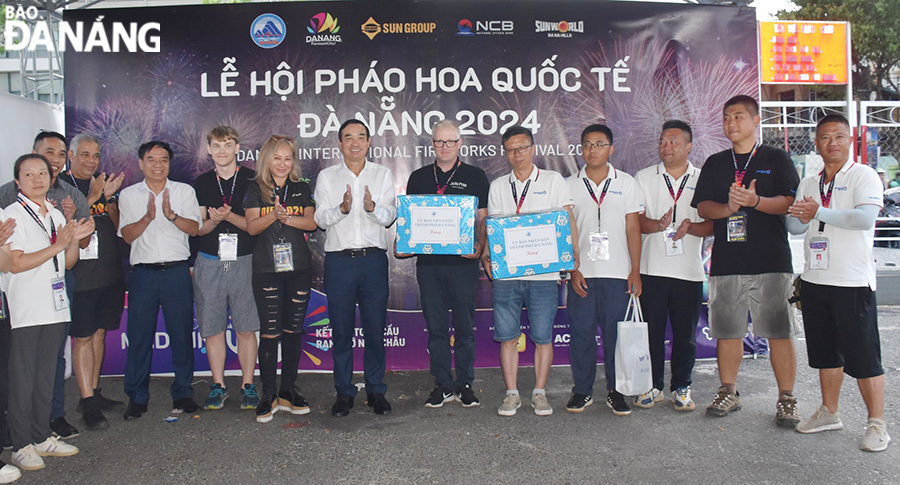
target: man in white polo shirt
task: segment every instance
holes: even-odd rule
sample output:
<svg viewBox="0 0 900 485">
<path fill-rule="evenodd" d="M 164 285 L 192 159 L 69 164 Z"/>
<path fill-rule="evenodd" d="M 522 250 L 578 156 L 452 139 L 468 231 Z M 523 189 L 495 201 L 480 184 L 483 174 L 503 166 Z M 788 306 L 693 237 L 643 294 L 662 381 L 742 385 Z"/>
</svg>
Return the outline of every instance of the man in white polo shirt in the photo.
<svg viewBox="0 0 900 485">
<path fill-rule="evenodd" d="M 585 166 L 565 181 L 575 204 L 574 211 L 581 251 L 581 267 L 572 273 L 567 300 L 570 334 L 570 364 L 573 376 L 573 394 L 567 405 L 567 411 L 578 413 L 591 404 L 597 365 L 597 350 L 596 333 L 599 324 L 602 333 L 607 394 L 607 404 L 617 416 L 628 416 L 631 412 L 623 395 L 616 391 L 615 368 L 615 349 L 617 337 L 617 323 L 624 319 L 631 293 L 639 297 L 641 293 L 640 263 L 641 241 L 639 216 L 644 210 L 639 189 L 631 176 L 613 167 L 608 161 L 614 151 L 612 131 L 605 124 L 593 124 L 583 130 L 581 141 Z"/>
<path fill-rule="evenodd" d="M 800 290 L 809 366 L 819 370 L 823 403 L 811 417 L 799 423 L 795 429 L 803 434 L 842 429 L 838 404 L 844 373 L 855 377 L 868 411 L 866 430 L 859 446 L 864 451 L 876 452 L 885 450 L 890 442 L 883 416 L 885 382 L 877 320 L 875 263 L 873 254 L 874 224 L 883 202 L 883 187 L 877 173 L 869 167 L 854 163 L 851 158 L 852 138 L 848 120 L 840 115 L 828 115 L 819 121 L 816 128 L 816 146 L 824 161 L 824 170 L 803 179 L 799 186 L 795 203 L 789 208 L 788 229 L 795 234 L 806 232 L 804 243 L 805 264 Z"/>
<path fill-rule="evenodd" d="M 193 323 L 193 292 L 191 276 L 187 261 L 190 256 L 188 238 L 198 234 L 202 216 L 194 190 L 190 185 L 168 180 L 172 150 L 166 142 L 150 141 L 140 147 L 138 153 L 144 180 L 122 190 L 119 201 L 120 215 L 119 235 L 131 245 L 130 262 L 132 266 L 129 287 L 127 324 L 128 348 L 124 381 L 125 393 L 131 398 L 124 415 L 125 419 L 140 418 L 147 410 L 152 349 L 157 323 L 157 316 L 161 306 L 172 351 L 172 362 L 175 379 L 171 387 L 174 408 L 190 414 L 200 408 L 193 399 L 192 381 L 194 359 L 192 339 Z"/>
<path fill-rule="evenodd" d="M 530 325 L 530 338 L 534 344 L 535 388 L 532 395 L 532 406 L 537 415 L 551 415 L 553 410 L 546 398 L 545 388 L 553 358 L 552 329 L 559 303 L 558 288 L 559 274 L 551 273 L 493 281 L 494 339 L 501 344 L 500 361 L 507 392 L 497 412 L 502 416 L 513 416 L 522 403 L 517 389 L 518 343 L 521 334 L 520 323 L 523 304 L 527 307 L 528 318 Z M 499 177 L 491 183 L 488 198 L 488 216 L 507 216 L 566 208 L 569 213 L 577 264 L 577 234 L 572 215 L 572 201 L 561 175 L 553 171 L 540 169 L 533 164 L 534 139 L 530 130 L 521 126 L 511 126 L 502 136 L 502 144 L 512 170 L 510 174 Z M 491 275 L 490 247 L 486 247 L 481 260 L 490 279 Z"/>
<path fill-rule="evenodd" d="M 691 377 L 696 355 L 696 328 L 702 303 L 702 290 L 704 278 L 702 255 L 703 238 L 712 234 L 712 222 L 700 218 L 695 208 L 690 206 L 700 171 L 687 160 L 693 144 L 691 127 L 681 120 L 670 120 L 663 124 L 658 146 L 660 163 L 639 171 L 635 178 L 642 192 L 645 212 L 640 218 L 643 239 L 641 263 L 641 278 L 643 286 L 642 311 L 648 326 L 653 387 L 649 392 L 635 398 L 634 405 L 647 409 L 663 399 L 666 328 L 669 319 L 672 327 L 671 382 L 670 388 L 674 409 L 678 411 L 692 411 L 696 407 L 691 398 Z"/>
</svg>

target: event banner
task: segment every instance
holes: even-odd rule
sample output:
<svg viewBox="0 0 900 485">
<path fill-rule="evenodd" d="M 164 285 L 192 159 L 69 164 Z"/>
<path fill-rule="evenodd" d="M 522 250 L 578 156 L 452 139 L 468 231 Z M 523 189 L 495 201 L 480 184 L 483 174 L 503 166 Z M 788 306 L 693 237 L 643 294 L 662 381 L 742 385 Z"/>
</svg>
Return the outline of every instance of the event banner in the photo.
<svg viewBox="0 0 900 485">
<path fill-rule="evenodd" d="M 295 137 L 301 171 L 314 187 L 319 170 L 343 161 L 336 142 L 339 124 L 350 118 L 362 119 L 373 133 L 369 159 L 392 169 L 397 194 L 404 194 L 409 173 L 434 161 L 430 126 L 444 118 L 458 120 L 462 134 L 461 160 L 484 169 L 491 180 L 510 173 L 500 136 L 509 127 L 520 123 L 534 131 L 537 166 L 570 176 L 582 165 L 580 135 L 587 124 L 602 122 L 612 127 L 615 150 L 610 163 L 630 174 L 657 162 L 657 140 L 665 119 L 683 119 L 694 128 L 692 162 L 700 166 L 707 156 L 728 146 L 720 125 L 723 101 L 736 94 L 759 95 L 755 10 L 747 8 L 662 3 L 569 1 L 397 1 L 299 2 L 114 9 L 68 10 L 64 16 L 66 115 L 67 137 L 89 130 L 103 140 L 101 171 L 126 173 L 126 185 L 141 181 L 135 150 L 143 142 L 156 138 L 173 144 L 172 179 L 188 182 L 214 166 L 206 151 L 206 134 L 220 123 L 233 126 L 241 133 L 239 163 L 253 169 L 261 145 L 272 133 Z M 389 369 L 428 369 L 427 338 L 419 304 L 415 259 L 391 259 L 387 346 Z M 331 369 L 330 332 L 325 296 L 317 292 L 309 308 L 303 369 Z M 498 345 L 492 340 L 491 283 L 483 277 L 478 286 L 477 366 L 498 366 Z M 566 364 L 568 336 L 564 286 L 560 286 L 554 364 Z M 314 290 L 322 291 L 323 232 L 310 234 L 315 269 Z M 105 372 L 120 372 L 126 341 L 112 333 Z M 714 356 L 714 342 L 705 337 L 698 329 L 699 356 Z M 523 365 L 531 362 L 533 346 L 525 337 L 521 343 Z M 198 370 L 206 365 L 202 341 L 197 338 Z M 362 348 L 357 348 L 356 366 L 360 369 Z M 237 368 L 234 354 L 228 366 Z"/>
</svg>

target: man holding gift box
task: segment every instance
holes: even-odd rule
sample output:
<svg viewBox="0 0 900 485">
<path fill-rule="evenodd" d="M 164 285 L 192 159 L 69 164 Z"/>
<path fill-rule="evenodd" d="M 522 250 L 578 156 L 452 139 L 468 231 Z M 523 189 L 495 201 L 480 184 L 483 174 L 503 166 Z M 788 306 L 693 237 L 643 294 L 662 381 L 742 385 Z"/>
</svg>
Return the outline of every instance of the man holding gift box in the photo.
<svg viewBox="0 0 900 485">
<path fill-rule="evenodd" d="M 407 195 L 470 195 L 478 197 L 473 254 L 459 256 L 449 255 L 418 255 L 416 264 L 423 314 L 426 322 L 431 373 L 435 378 L 435 386 L 424 406 L 439 409 L 444 403 L 459 400 L 464 408 L 478 406 L 480 402 L 472 389 L 474 377 L 475 343 L 473 324 L 479 275 L 478 260 L 485 243 L 484 219 L 487 213 L 489 182 L 483 169 L 459 161 L 458 155 L 462 143 L 458 123 L 445 119 L 435 124 L 432 133 L 436 158 L 434 163 L 420 168 L 410 175 L 407 185 Z M 455 342 L 451 345 L 449 330 L 450 321 L 448 313 L 452 310 Z M 455 354 L 457 378 L 455 382 L 450 368 Z"/>
<path fill-rule="evenodd" d="M 532 395 L 532 406 L 537 415 L 551 415 L 553 410 L 546 398 L 545 389 L 553 357 L 552 340 L 552 328 L 558 305 L 558 274 L 550 273 L 493 281 L 494 339 L 501 343 L 501 367 L 508 392 L 497 412 L 502 416 L 513 416 L 522 404 L 517 388 L 518 352 L 521 314 L 523 302 L 527 308 L 531 339 L 534 344 L 535 388 Z M 521 126 L 512 126 L 502 136 L 502 146 L 512 169 L 511 173 L 491 182 L 488 200 L 488 215 L 493 216 L 506 216 L 565 208 L 569 213 L 577 269 L 577 235 L 571 212 L 573 203 L 563 177 L 557 172 L 539 169 L 532 163 L 535 151 L 533 135 L 530 130 Z M 490 248 L 484 248 L 482 262 L 490 279 L 491 275 Z"/>
<path fill-rule="evenodd" d="M 641 235 L 639 217 L 644 211 L 640 190 L 632 176 L 616 169 L 608 161 L 614 151 L 612 131 L 605 125 L 596 124 L 586 127 L 582 134 L 581 141 L 585 166 L 566 181 L 575 204 L 574 212 L 578 229 L 579 245 L 584 251 L 581 268 L 573 272 L 567 297 L 570 332 L 570 362 L 574 380 L 573 395 L 566 406 L 568 411 L 578 413 L 591 404 L 597 365 L 597 351 L 596 332 L 599 324 L 603 340 L 606 385 L 608 390 L 607 404 L 617 416 L 625 416 L 631 413 L 623 395 L 616 391 L 615 354 L 618 321 L 624 320 L 629 301 L 629 294 L 640 296 L 642 287 L 640 275 Z"/>
</svg>

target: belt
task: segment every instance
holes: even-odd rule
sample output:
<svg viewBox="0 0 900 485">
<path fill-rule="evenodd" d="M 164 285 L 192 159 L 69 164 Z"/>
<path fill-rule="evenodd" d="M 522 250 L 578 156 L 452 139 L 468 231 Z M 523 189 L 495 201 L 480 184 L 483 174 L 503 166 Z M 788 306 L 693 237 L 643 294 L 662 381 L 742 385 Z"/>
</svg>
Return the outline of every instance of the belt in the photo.
<svg viewBox="0 0 900 485">
<path fill-rule="evenodd" d="M 350 256 L 351 258 L 364 257 L 381 252 L 385 252 L 385 250 L 377 247 L 368 247 L 366 248 L 361 248 L 347 249 L 339 251 L 339 253 L 346 256 Z"/>
<path fill-rule="evenodd" d="M 157 263 L 140 263 L 132 266 L 151 270 L 166 270 L 181 266 L 187 262 L 187 260 L 178 261 Z"/>
</svg>

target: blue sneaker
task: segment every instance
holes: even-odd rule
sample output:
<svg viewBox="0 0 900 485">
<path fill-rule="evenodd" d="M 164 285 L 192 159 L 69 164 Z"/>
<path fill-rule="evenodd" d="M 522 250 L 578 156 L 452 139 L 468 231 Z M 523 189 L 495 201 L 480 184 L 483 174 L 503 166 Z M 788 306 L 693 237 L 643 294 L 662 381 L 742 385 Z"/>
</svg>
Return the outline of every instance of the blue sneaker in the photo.
<svg viewBox="0 0 900 485">
<path fill-rule="evenodd" d="M 255 410 L 260 403 L 260 398 L 256 389 L 258 385 L 254 384 L 245 384 L 243 389 L 240 391 L 243 397 L 241 405 L 241 410 Z"/>
<path fill-rule="evenodd" d="M 229 396 L 223 386 L 219 384 L 213 384 L 208 397 L 205 402 L 204 409 L 209 410 L 215 410 L 222 409 L 225 401 Z"/>
</svg>

